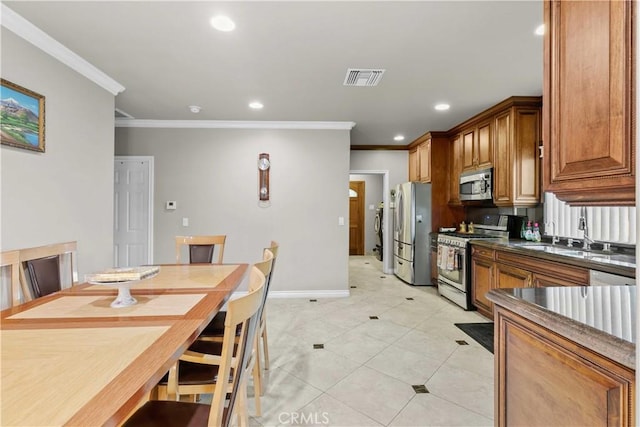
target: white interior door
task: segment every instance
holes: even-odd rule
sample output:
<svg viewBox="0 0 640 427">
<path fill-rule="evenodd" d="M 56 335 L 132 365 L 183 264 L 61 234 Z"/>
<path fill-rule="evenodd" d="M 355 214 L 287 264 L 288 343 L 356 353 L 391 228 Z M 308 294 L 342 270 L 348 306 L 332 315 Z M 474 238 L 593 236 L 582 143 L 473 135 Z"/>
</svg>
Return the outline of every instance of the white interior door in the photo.
<svg viewBox="0 0 640 427">
<path fill-rule="evenodd" d="M 136 266 L 153 263 L 152 254 L 152 209 L 153 157 L 131 156 L 116 156 L 114 168 L 114 266 L 121 267 Z"/>
</svg>

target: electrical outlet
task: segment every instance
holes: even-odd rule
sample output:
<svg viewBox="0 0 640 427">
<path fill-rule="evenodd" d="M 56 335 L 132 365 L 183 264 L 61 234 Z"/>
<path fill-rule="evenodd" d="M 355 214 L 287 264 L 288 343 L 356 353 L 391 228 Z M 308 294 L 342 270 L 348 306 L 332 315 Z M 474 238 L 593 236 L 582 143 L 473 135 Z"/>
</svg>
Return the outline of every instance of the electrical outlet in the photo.
<svg viewBox="0 0 640 427">
<path fill-rule="evenodd" d="M 182 219 L 182 223 L 183 227 L 188 227 L 189 225 L 189 218 L 185 217 L 183 218 Z"/>
</svg>

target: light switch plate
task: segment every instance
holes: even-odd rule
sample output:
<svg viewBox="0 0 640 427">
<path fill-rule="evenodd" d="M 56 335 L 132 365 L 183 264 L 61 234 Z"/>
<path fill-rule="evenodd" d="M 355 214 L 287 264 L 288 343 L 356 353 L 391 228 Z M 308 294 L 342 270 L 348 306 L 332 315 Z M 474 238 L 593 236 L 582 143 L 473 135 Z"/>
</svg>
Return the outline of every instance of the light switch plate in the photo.
<svg viewBox="0 0 640 427">
<path fill-rule="evenodd" d="M 189 218 L 185 217 L 183 218 L 182 219 L 182 224 L 184 227 L 188 227 L 189 225 Z"/>
<path fill-rule="evenodd" d="M 166 209 L 169 210 L 175 210 L 176 208 L 176 201 L 166 201 Z"/>
</svg>

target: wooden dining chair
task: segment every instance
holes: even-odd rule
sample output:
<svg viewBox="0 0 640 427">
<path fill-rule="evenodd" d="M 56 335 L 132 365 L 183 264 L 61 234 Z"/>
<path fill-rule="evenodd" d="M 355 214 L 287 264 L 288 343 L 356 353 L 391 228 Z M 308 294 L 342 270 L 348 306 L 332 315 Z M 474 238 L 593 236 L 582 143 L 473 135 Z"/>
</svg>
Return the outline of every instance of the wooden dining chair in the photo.
<svg viewBox="0 0 640 427">
<path fill-rule="evenodd" d="M 176 263 L 181 264 L 181 255 L 183 246 L 188 246 L 189 264 L 198 263 L 212 263 L 216 245 L 218 248 L 218 255 L 216 263 L 221 264 L 223 260 L 226 235 L 213 235 L 209 236 L 175 236 Z"/>
<path fill-rule="evenodd" d="M 263 366 L 265 370 L 269 370 L 269 357 L 267 336 L 266 317 L 265 309 L 263 308 L 260 321 L 260 327 L 258 335 L 262 340 L 263 351 L 262 352 L 264 359 L 264 364 Z M 275 241 L 271 241 L 270 247 L 265 249 L 265 251 L 268 250 L 273 254 L 273 261 L 266 292 L 268 293 L 273 277 L 273 272 L 275 268 L 276 260 L 278 256 L 279 244 Z M 258 359 L 256 363 L 260 366 L 260 359 Z"/>
<path fill-rule="evenodd" d="M 209 366 L 183 362 L 194 362 L 188 351 L 180 360 L 178 381 L 179 395 L 189 395 L 195 400 L 198 395 L 211 393 L 212 384 L 215 384 L 215 378 L 218 368 Z M 201 354 L 220 355 L 222 350 L 222 342 L 227 339 L 226 320 L 228 310 L 224 315 L 222 334 L 200 338 L 189 347 L 189 351 Z M 266 299 L 267 286 L 272 265 L 273 257 L 271 252 L 267 250 L 263 256 L 263 260 L 254 264 L 254 268 L 260 271 L 265 278 L 264 290 L 258 311 L 256 328 L 259 332 L 260 320 Z M 261 415 L 260 397 L 262 393 L 262 380 L 258 364 L 254 362 L 253 367 L 254 393 L 256 412 L 257 417 Z M 158 386 L 158 397 L 171 396 L 174 392 L 169 387 L 170 379 L 165 378 Z M 241 328 L 237 328 L 235 337 L 236 345 L 240 343 L 242 336 Z M 258 337 L 256 332 L 254 350 L 257 356 L 259 352 Z M 250 293 L 257 284 L 250 281 L 249 289 Z"/>
<path fill-rule="evenodd" d="M 0 309 L 5 309 L 19 304 L 22 302 L 20 290 L 19 269 L 19 251 L 14 250 L 12 251 L 5 251 L 0 253 L 0 271 L 2 272 L 1 279 L 1 289 L 2 295 L 0 299 L 1 303 Z"/>
<path fill-rule="evenodd" d="M 240 426 L 248 426 L 247 379 L 255 363 L 255 347 L 259 310 L 262 303 L 266 278 L 259 268 L 253 266 L 250 275 L 250 290 L 248 295 L 229 301 L 225 322 L 225 335 L 218 354 L 203 353 L 188 350 L 170 370 L 166 387 L 169 396 L 175 400 L 149 400 L 122 424 L 127 427 L 165 426 L 169 427 L 198 426 L 229 426 L 233 415 L 236 415 Z M 180 384 L 180 378 L 187 373 L 189 367 L 208 371 L 207 375 L 211 380 L 206 388 L 197 388 L 213 395 L 211 405 L 180 401 L 181 394 L 191 394 L 190 384 Z M 239 326 L 241 330 L 240 340 L 236 342 L 236 330 Z"/>
<path fill-rule="evenodd" d="M 74 285 L 78 280 L 76 257 L 77 249 L 77 243 L 74 241 L 23 249 L 19 249 L 20 273 L 20 280 L 25 302 L 35 299 Z"/>
</svg>

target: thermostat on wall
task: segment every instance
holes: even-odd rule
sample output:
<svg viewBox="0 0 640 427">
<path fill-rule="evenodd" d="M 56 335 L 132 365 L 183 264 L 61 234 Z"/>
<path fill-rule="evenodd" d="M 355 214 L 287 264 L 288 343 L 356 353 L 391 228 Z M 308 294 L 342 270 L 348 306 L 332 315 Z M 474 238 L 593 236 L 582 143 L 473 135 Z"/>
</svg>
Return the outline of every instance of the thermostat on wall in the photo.
<svg viewBox="0 0 640 427">
<path fill-rule="evenodd" d="M 176 208 L 176 201 L 167 201 L 166 204 L 166 209 L 169 210 L 175 210 Z"/>
</svg>

